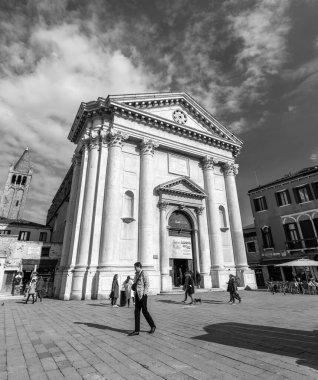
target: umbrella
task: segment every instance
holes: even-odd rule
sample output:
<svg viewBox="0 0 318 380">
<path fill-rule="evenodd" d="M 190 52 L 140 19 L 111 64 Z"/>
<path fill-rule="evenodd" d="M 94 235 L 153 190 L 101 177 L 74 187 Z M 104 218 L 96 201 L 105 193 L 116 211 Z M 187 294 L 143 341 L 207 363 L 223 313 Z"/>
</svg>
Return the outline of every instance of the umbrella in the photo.
<svg viewBox="0 0 318 380">
<path fill-rule="evenodd" d="M 297 259 L 299 260 L 295 260 L 280 264 L 274 265 L 277 267 L 281 267 L 285 266 L 290 267 L 305 267 L 309 266 L 314 267 L 312 266 L 318 267 L 318 261 L 307 259 Z"/>
</svg>

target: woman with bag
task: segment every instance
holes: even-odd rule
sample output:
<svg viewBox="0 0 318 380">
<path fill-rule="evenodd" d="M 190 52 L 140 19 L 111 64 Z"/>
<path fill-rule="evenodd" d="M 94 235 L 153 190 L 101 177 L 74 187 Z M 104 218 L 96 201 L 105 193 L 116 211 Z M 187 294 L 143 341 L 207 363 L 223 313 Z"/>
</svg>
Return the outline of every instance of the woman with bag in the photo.
<svg viewBox="0 0 318 380">
<path fill-rule="evenodd" d="M 185 281 L 184 285 L 185 295 L 185 299 L 181 302 L 184 303 L 185 303 L 187 299 L 187 295 L 188 296 L 191 298 L 191 302 L 188 304 L 190 305 L 194 303 L 193 297 L 192 296 L 194 293 L 194 282 L 190 273 L 186 271 L 185 276 Z"/>
<path fill-rule="evenodd" d="M 111 292 L 110 296 L 111 300 L 111 304 L 113 307 L 114 308 L 119 306 L 116 303 L 119 296 L 119 289 L 118 278 L 118 274 L 115 274 L 113 278 Z"/>
</svg>

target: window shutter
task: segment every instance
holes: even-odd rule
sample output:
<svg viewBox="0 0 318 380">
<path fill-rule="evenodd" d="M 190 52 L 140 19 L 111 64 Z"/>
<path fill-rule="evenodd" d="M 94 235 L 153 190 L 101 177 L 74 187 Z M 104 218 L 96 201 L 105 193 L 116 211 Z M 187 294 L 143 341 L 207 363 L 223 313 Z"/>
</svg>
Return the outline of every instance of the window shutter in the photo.
<svg viewBox="0 0 318 380">
<path fill-rule="evenodd" d="M 264 231 L 263 230 L 262 228 L 261 231 L 263 243 L 264 248 L 267 248 L 267 244 Z"/>
<path fill-rule="evenodd" d="M 268 232 L 270 243 L 269 247 L 270 245 L 270 247 L 274 247 L 274 244 L 272 235 L 271 231 L 271 227 L 268 228 Z"/>
<path fill-rule="evenodd" d="M 309 199 L 312 200 L 314 199 L 313 196 L 310 185 L 308 185 L 310 184 L 306 185 L 306 187 L 308 194 Z"/>
<path fill-rule="evenodd" d="M 298 190 L 297 188 L 293 188 L 294 195 L 296 203 L 300 203 L 300 199 L 299 195 Z"/>
<path fill-rule="evenodd" d="M 315 182 L 311 184 L 314 194 L 315 198 L 318 199 L 318 182 Z"/>
<path fill-rule="evenodd" d="M 275 193 L 276 201 L 278 206 L 281 206 L 282 204 L 281 200 L 280 193 Z"/>
<path fill-rule="evenodd" d="M 287 200 L 288 198 L 288 203 L 291 204 L 292 202 L 291 203 L 291 199 L 290 195 L 289 190 L 286 190 Z"/>
<path fill-rule="evenodd" d="M 258 199 L 254 199 L 254 204 L 256 212 L 260 211 L 259 199 L 258 201 Z"/>
<path fill-rule="evenodd" d="M 265 195 L 263 198 L 264 206 L 266 210 L 268 209 L 266 200 Z"/>
</svg>

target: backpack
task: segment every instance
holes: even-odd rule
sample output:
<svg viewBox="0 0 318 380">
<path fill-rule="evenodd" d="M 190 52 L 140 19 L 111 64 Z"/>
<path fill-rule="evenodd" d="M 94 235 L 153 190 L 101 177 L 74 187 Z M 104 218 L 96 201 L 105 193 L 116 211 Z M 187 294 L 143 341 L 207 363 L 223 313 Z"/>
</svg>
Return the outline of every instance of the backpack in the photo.
<svg viewBox="0 0 318 380">
<path fill-rule="evenodd" d="M 236 286 L 240 286 L 241 282 L 240 278 L 237 276 L 235 276 L 235 281 L 234 279 Z"/>
</svg>

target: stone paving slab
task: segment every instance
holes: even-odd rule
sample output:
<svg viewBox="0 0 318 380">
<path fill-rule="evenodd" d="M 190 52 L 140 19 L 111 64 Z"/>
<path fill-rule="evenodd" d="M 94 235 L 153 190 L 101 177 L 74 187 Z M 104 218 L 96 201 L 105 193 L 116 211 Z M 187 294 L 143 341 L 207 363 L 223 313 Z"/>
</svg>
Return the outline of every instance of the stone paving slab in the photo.
<svg viewBox="0 0 318 380">
<path fill-rule="evenodd" d="M 139 336 L 128 337 L 127 333 L 134 328 L 134 308 L 112 308 L 108 301 L 63 301 L 48 299 L 32 304 L 24 304 L 23 299 L 11 298 L 5 299 L 0 307 L 0 380 L 82 379 L 91 380 L 121 380 L 126 379 L 165 380 L 256 379 L 318 379 L 318 296 L 300 295 L 284 295 L 253 291 L 241 291 L 243 302 L 234 306 L 228 304 L 228 294 L 224 292 L 199 292 L 202 303 L 192 306 L 181 304 L 182 294 L 170 294 L 149 296 L 149 309 L 158 328 L 153 336 L 148 334 L 149 327 L 142 316 L 141 332 Z"/>
</svg>

